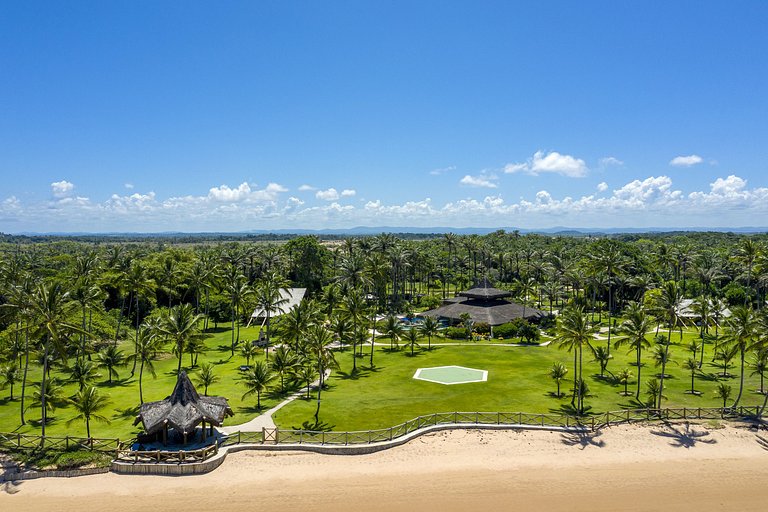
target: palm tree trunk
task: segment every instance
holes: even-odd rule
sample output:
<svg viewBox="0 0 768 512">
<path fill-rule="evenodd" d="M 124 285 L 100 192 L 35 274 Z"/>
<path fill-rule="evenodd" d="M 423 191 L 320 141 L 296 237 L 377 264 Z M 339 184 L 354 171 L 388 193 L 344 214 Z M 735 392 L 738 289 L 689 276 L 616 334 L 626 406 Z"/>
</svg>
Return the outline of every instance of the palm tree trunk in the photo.
<svg viewBox="0 0 768 512">
<path fill-rule="evenodd" d="M 47 417 L 46 410 L 46 377 L 48 369 L 48 363 L 49 345 L 46 339 L 44 346 L 44 353 L 43 370 L 41 384 L 41 409 L 42 407 L 41 416 L 41 447 L 43 446 L 45 439 L 45 433 Z"/>
<path fill-rule="evenodd" d="M 639 400 L 639 398 L 641 387 L 641 350 L 642 349 L 638 348 L 637 353 L 637 384 L 636 399 Z"/>
<path fill-rule="evenodd" d="M 732 406 L 734 409 L 738 404 L 742 396 L 744 384 L 744 373 L 745 355 L 744 344 L 740 348 L 740 385 L 738 394 Z"/>
<path fill-rule="evenodd" d="M 143 391 L 142 382 L 143 376 L 144 360 L 142 357 L 142 361 L 140 366 L 139 379 L 140 402 L 140 404 L 144 404 L 143 397 Z"/>
<path fill-rule="evenodd" d="M 666 362 L 668 358 L 669 345 L 671 344 L 671 339 L 672 325 L 670 325 L 669 332 L 669 336 L 665 344 L 665 356 L 662 362 L 662 366 L 660 378 L 659 394 L 658 399 L 658 408 L 661 409 L 661 404 L 663 397 L 663 389 L 664 383 Z"/>
<path fill-rule="evenodd" d="M 25 359 L 23 376 L 22 383 L 21 399 L 20 410 L 20 415 L 21 425 L 26 425 L 24 414 L 25 416 L 25 410 L 24 406 L 25 402 L 26 386 L 28 373 L 29 363 L 29 328 L 28 323 L 25 327 Z"/>
</svg>

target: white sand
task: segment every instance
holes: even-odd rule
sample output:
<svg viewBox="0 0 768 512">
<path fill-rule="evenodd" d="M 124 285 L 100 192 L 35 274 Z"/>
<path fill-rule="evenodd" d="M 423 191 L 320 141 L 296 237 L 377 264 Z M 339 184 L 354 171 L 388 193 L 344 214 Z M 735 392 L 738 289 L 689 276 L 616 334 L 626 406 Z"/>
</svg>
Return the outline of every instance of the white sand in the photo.
<svg viewBox="0 0 768 512">
<path fill-rule="evenodd" d="M 173 509 L 179 510 L 284 511 L 302 510 L 342 512 L 400 510 L 438 511 L 486 510 L 768 510 L 768 433 L 737 426 L 713 429 L 703 425 L 659 425 L 614 427 L 593 436 L 575 436 L 552 432 L 470 431 L 442 432 L 418 438 L 405 446 L 366 456 L 334 456 L 295 452 L 243 452 L 230 454 L 222 466 L 210 474 L 191 477 L 159 477 L 103 475 L 65 479 L 48 478 L 22 482 L 0 493 L 0 511 L 129 511 Z"/>
</svg>

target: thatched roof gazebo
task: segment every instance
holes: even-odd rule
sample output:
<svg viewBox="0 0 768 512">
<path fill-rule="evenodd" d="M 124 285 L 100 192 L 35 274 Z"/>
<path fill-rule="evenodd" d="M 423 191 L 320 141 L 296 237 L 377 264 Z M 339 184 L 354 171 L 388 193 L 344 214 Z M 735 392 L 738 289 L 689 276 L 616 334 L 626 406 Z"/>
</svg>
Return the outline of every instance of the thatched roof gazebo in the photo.
<svg viewBox="0 0 768 512">
<path fill-rule="evenodd" d="M 182 435 L 186 445 L 188 433 L 194 433 L 196 426 L 202 422 L 202 439 L 206 438 L 206 422 L 210 425 L 211 434 L 214 426 L 221 426 L 226 416 L 233 416 L 233 412 L 228 403 L 226 398 L 218 397 L 200 396 L 195 389 L 185 371 L 181 371 L 178 376 L 176 385 L 171 395 L 164 400 L 145 403 L 141 405 L 139 413 L 134 422 L 134 426 L 141 422 L 147 434 L 156 434 L 162 431 L 164 445 L 167 441 L 168 429 L 172 428 Z"/>
<path fill-rule="evenodd" d="M 523 318 L 530 321 L 536 321 L 548 315 L 543 311 L 506 300 L 512 296 L 511 292 L 492 287 L 488 280 L 484 280 L 473 288 L 459 293 L 457 297 L 445 300 L 443 305 L 435 309 L 419 313 L 419 316 L 430 316 L 437 319 L 443 318 L 448 320 L 452 323 L 460 322 L 463 314 L 468 314 L 474 323 L 485 323 L 491 326 L 497 326 L 511 321 L 518 318 Z"/>
</svg>

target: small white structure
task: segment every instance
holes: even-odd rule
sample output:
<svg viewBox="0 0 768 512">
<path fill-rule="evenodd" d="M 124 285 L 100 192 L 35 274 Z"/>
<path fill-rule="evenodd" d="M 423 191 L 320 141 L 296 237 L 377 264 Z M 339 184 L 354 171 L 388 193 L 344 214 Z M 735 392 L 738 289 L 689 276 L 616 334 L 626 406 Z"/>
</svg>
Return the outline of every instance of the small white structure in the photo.
<svg viewBox="0 0 768 512">
<path fill-rule="evenodd" d="M 306 294 L 306 288 L 280 288 L 280 302 L 282 302 L 275 310 L 270 313 L 270 318 L 274 318 L 287 313 L 301 302 Z M 267 312 L 261 308 L 257 308 L 252 314 L 248 325 L 255 320 L 262 319 L 262 327 L 267 317 Z"/>
<path fill-rule="evenodd" d="M 693 321 L 700 321 L 700 315 L 695 312 L 694 304 L 695 300 L 693 299 L 681 299 L 676 308 L 678 316 Z M 725 305 L 719 312 L 711 311 L 710 316 L 713 317 L 718 317 L 722 319 L 731 317 L 731 312 Z M 711 300 L 709 300 L 710 309 L 712 309 L 713 305 Z"/>
</svg>

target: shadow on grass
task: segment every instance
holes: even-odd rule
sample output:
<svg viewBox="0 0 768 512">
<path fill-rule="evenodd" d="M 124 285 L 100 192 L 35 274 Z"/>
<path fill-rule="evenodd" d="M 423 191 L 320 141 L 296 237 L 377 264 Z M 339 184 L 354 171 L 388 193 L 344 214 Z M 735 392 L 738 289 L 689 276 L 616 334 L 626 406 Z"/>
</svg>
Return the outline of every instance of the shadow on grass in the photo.
<svg viewBox="0 0 768 512">
<path fill-rule="evenodd" d="M 629 400 L 629 402 L 623 403 L 618 404 L 621 409 L 645 409 L 649 405 L 634 397 L 636 396 L 632 396 Z"/>
<path fill-rule="evenodd" d="M 556 408 L 550 408 L 549 411 L 550 413 L 561 414 L 566 414 L 570 416 L 579 416 L 583 418 L 587 417 L 591 414 L 592 406 L 585 404 L 583 413 L 579 414 L 578 410 L 571 403 L 563 404 Z M 566 394 L 563 394 L 563 397 L 566 397 Z M 569 393 L 567 396 L 571 396 Z"/>
<path fill-rule="evenodd" d="M 652 434 L 657 436 L 664 437 L 671 439 L 669 444 L 674 447 L 683 448 L 694 448 L 698 443 L 709 444 L 714 444 L 718 441 L 714 439 L 706 439 L 711 434 L 706 430 L 697 430 L 687 423 L 680 427 L 664 422 L 664 430 L 651 430 Z"/>
<path fill-rule="evenodd" d="M 332 431 L 335 426 L 322 421 L 315 422 L 313 421 L 305 421 L 300 428 L 292 427 L 292 429 L 297 430 L 311 431 L 322 432 L 327 432 Z"/>
<path fill-rule="evenodd" d="M 129 376 L 121 379 L 113 379 L 111 383 L 107 381 L 100 383 L 99 386 L 109 388 L 121 387 L 126 385 L 135 379 Z"/>
<path fill-rule="evenodd" d="M 229 331 L 232 328 L 226 327 L 210 327 L 204 331 L 205 333 L 210 334 L 216 334 Z"/>
<path fill-rule="evenodd" d="M 598 438 L 602 435 L 600 431 L 594 432 L 566 432 L 561 434 L 561 442 L 568 446 L 576 446 L 583 450 L 589 446 L 593 446 L 598 448 L 602 448 L 607 444 L 603 440 Z"/>
<path fill-rule="evenodd" d="M 125 408 L 126 409 L 116 409 L 116 414 L 112 415 L 114 419 L 133 419 L 138 415 L 140 408 L 139 404 L 137 406 Z"/>
<path fill-rule="evenodd" d="M 697 379 L 700 380 L 711 382 L 716 382 L 720 380 L 720 377 L 715 373 L 705 372 L 701 372 L 697 375 Z"/>
<path fill-rule="evenodd" d="M 372 369 L 367 367 L 362 367 L 358 366 L 356 370 L 348 372 L 340 371 L 336 371 L 333 376 L 341 380 L 356 380 L 370 377 L 372 373 L 375 373 L 379 371 L 376 367 Z"/>
</svg>

